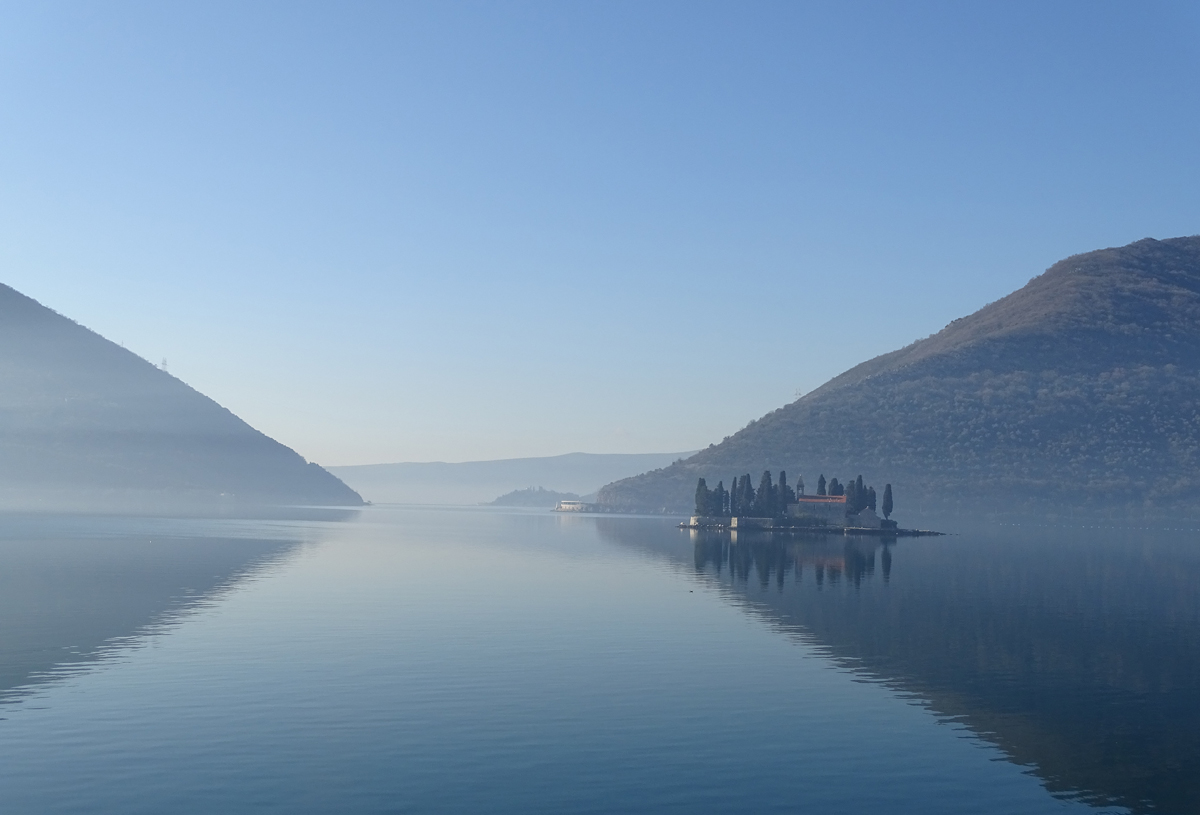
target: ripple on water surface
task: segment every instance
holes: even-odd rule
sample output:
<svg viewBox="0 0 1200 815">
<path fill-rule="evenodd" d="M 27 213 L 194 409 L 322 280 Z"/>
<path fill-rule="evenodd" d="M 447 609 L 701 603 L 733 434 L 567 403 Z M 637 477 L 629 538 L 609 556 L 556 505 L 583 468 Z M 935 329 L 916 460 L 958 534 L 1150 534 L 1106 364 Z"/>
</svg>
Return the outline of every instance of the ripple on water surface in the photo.
<svg viewBox="0 0 1200 815">
<path fill-rule="evenodd" d="M 1196 694 L 1197 602 L 1184 588 L 1200 574 L 1196 559 L 1171 538 L 1052 540 L 1020 535 L 849 544 L 842 538 L 783 543 L 690 535 L 662 519 L 561 517 L 548 514 L 373 508 L 342 522 L 178 522 L 167 532 L 109 518 L 102 536 L 86 525 L 55 526 L 53 518 L 0 533 L 9 568 L 4 585 L 35 581 L 38 592 L 10 593 L 5 612 L 20 616 L 31 629 L 22 653 L 76 649 L 39 670 L 12 671 L 0 726 L 0 810 L 16 812 L 816 812 L 1025 813 L 1121 807 L 1146 811 L 1196 812 L 1197 736 Z"/>
</svg>

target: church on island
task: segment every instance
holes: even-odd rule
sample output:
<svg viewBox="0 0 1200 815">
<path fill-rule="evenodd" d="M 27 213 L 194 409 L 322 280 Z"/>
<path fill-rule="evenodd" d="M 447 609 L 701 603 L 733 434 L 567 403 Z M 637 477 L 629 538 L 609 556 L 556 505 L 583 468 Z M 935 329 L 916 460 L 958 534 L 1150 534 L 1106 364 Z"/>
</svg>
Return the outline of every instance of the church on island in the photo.
<svg viewBox="0 0 1200 815">
<path fill-rule="evenodd" d="M 771 472 L 763 472 L 758 489 L 753 488 L 748 474 L 734 479 L 728 491 L 720 481 L 712 490 L 701 477 L 696 489 L 696 513 L 687 525 L 696 528 L 762 529 L 781 528 L 824 528 L 874 530 L 896 529 L 897 525 L 890 517 L 893 507 L 891 484 L 885 485 L 879 510 L 883 517 L 877 513 L 877 495 L 874 488 L 864 484 L 861 475 L 843 486 L 835 477 L 827 483 L 823 474 L 819 477 L 816 495 L 805 495 L 803 478 L 798 479 L 795 489 L 788 485 L 786 471 L 781 471 L 777 482 L 772 481 Z"/>
</svg>

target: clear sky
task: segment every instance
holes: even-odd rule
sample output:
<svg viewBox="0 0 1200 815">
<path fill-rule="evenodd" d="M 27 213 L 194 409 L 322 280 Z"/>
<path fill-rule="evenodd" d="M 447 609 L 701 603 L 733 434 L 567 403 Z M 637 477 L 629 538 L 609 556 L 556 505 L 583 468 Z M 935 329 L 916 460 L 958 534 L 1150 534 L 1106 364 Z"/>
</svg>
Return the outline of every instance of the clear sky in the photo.
<svg viewBox="0 0 1200 815">
<path fill-rule="evenodd" d="M 1062 256 L 1139 239 L 1200 233 L 1200 6 L 1168 3 L 753 3 L 749 2 L 203 3 L 5 3 L 0 6 L 0 280 L 155 362 L 308 458 L 327 464 L 696 449 L 723 437 L 860 361 L 914 341 L 1020 286 Z"/>
</svg>

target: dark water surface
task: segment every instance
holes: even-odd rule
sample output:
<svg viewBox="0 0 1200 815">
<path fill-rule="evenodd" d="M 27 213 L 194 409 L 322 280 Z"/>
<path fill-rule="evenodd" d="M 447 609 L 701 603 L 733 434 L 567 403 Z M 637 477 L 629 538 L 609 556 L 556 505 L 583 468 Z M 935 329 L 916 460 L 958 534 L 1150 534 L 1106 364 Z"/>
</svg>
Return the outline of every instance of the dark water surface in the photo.
<svg viewBox="0 0 1200 815">
<path fill-rule="evenodd" d="M 768 812 L 886 813 L 1200 812 L 1200 546 L 1195 532 L 1010 528 L 891 544 L 837 537 L 790 542 L 680 532 L 670 520 L 512 512 L 376 507 L 348 515 L 250 521 L 0 516 L 0 813 Z"/>
</svg>

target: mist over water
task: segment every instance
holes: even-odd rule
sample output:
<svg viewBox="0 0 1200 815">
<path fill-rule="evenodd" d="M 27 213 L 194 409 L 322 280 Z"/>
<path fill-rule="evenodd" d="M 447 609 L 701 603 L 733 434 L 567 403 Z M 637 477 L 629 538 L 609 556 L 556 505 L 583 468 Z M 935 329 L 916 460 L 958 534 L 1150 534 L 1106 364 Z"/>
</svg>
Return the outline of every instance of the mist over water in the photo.
<svg viewBox="0 0 1200 815">
<path fill-rule="evenodd" d="M 562 516 L 539 512 L 374 507 L 336 519 L 187 520 L 20 516 L 0 517 L 5 637 L 0 657 L 0 810 L 16 812 L 921 812 L 1200 811 L 1200 602 L 1193 596 L 1200 560 L 1187 533 L 1004 529 L 936 539 L 774 539 L 686 533 L 664 518 Z"/>
</svg>

